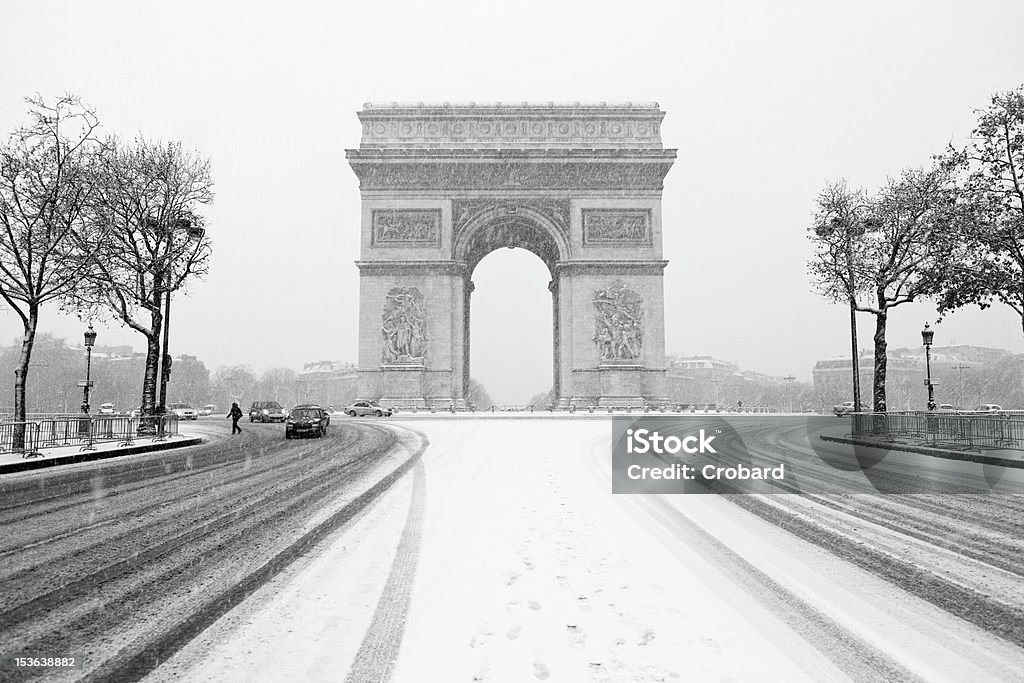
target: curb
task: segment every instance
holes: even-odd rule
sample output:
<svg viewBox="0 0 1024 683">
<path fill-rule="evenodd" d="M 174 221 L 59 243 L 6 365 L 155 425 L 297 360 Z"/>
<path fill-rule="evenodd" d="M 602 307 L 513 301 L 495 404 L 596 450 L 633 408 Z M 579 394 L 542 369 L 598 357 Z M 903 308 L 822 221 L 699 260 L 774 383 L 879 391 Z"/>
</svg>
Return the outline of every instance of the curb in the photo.
<svg viewBox="0 0 1024 683">
<path fill-rule="evenodd" d="M 880 442 L 861 439 L 820 435 L 820 439 L 824 441 L 889 450 L 915 453 L 933 457 L 992 465 L 1011 468 L 1024 469 L 1024 460 L 1010 459 L 967 452 L 951 451 L 923 446 L 918 446 L 896 442 Z"/>
<path fill-rule="evenodd" d="M 123 456 L 166 450 L 170 450 L 204 443 L 203 437 L 187 437 L 182 439 L 103 451 L 87 451 L 65 456 L 46 458 L 25 459 L 21 462 L 0 465 L 0 474 L 12 473 L 32 470 L 68 464 L 108 459 Z"/>
</svg>

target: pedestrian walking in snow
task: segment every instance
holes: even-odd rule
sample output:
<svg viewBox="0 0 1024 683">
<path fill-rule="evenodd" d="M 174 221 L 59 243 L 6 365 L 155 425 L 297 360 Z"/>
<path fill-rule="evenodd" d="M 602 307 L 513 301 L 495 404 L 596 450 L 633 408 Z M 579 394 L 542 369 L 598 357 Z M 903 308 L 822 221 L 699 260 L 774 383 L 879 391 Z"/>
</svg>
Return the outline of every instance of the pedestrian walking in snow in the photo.
<svg viewBox="0 0 1024 683">
<path fill-rule="evenodd" d="M 238 425 L 238 421 L 242 416 L 243 413 L 236 402 L 232 404 L 230 412 L 226 417 L 232 419 L 232 434 L 243 432 Z"/>
</svg>

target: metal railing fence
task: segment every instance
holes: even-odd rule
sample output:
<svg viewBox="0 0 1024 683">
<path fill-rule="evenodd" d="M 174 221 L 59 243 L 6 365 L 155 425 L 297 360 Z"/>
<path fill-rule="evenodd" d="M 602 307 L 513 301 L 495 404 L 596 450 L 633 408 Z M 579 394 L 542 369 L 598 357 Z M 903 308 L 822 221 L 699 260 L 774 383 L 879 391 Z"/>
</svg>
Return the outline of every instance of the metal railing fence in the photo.
<svg viewBox="0 0 1024 683">
<path fill-rule="evenodd" d="M 853 435 L 858 437 L 905 438 L 917 438 L 934 445 L 948 445 L 964 448 L 1024 450 L 1024 415 L 980 413 L 964 414 L 933 412 L 895 412 L 891 413 L 853 413 Z"/>
<path fill-rule="evenodd" d="M 0 422 L 0 453 L 23 452 L 26 456 L 38 454 L 40 449 L 79 446 L 84 450 L 92 448 L 95 443 L 116 442 L 122 445 L 132 445 L 138 439 L 164 440 L 179 434 L 177 417 L 171 413 L 166 415 L 137 417 L 115 416 L 97 416 L 75 415 L 63 417 L 55 417 L 25 422 Z M 24 449 L 15 448 L 16 436 L 19 427 L 24 430 Z"/>
<path fill-rule="evenodd" d="M 0 426 L 0 454 L 21 452 L 27 455 L 38 453 L 39 445 L 39 424 L 34 422 L 2 422 Z M 15 447 L 19 430 L 23 434 L 22 439 L 23 447 Z"/>
</svg>

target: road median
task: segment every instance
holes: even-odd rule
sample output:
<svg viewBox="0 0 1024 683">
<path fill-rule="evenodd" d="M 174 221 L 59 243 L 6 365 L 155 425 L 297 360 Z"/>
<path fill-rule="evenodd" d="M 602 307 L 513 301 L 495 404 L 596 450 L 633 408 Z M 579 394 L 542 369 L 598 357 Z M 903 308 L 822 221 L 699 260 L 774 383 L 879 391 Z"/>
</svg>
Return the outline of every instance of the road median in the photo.
<svg viewBox="0 0 1024 683">
<path fill-rule="evenodd" d="M 1024 469 L 1024 459 L 1008 458 L 984 454 L 980 452 L 953 450 L 918 444 L 912 444 L 896 441 L 880 441 L 861 438 L 820 435 L 821 440 L 828 442 L 881 449 L 915 453 L 933 457 L 992 465 L 1011 468 Z"/>
<path fill-rule="evenodd" d="M 107 459 L 130 455 L 175 449 L 198 445 L 204 443 L 205 439 L 199 436 L 183 436 L 161 441 L 155 441 L 147 443 L 135 443 L 131 445 L 107 444 L 97 444 L 93 450 L 82 450 L 78 447 L 65 447 L 45 450 L 49 452 L 38 455 L 27 455 L 11 454 L 0 460 L 0 474 L 14 473 L 63 465 Z"/>
</svg>

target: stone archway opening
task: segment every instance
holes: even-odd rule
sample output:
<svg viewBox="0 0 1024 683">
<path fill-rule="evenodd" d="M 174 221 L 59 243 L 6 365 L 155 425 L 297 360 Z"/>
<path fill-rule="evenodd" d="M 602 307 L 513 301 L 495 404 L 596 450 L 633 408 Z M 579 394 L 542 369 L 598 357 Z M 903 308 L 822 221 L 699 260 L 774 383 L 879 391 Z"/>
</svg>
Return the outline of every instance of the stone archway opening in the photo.
<svg viewBox="0 0 1024 683">
<path fill-rule="evenodd" d="M 550 289 L 551 273 L 542 260 L 529 250 L 520 248 L 501 248 L 491 252 L 481 260 L 470 274 L 473 289 L 470 301 L 466 377 L 479 381 L 497 405 L 525 405 L 535 396 L 551 389 L 555 380 L 555 357 L 552 330 L 554 322 L 553 298 Z M 477 409 L 484 408 L 473 394 L 471 387 L 467 386 L 466 397 Z"/>
<path fill-rule="evenodd" d="M 560 235 L 557 223 L 558 212 L 537 210 L 543 204 L 509 201 L 480 201 L 470 204 L 473 212 L 463 212 L 462 231 L 454 246 L 454 253 L 457 260 L 466 264 L 463 343 L 464 354 L 463 377 L 463 396 L 468 397 L 472 369 L 473 331 L 473 312 L 476 286 L 473 276 L 482 260 L 495 253 L 512 250 L 529 252 L 543 263 L 545 289 L 549 292 L 547 300 L 539 299 L 539 311 L 550 311 L 548 332 L 539 338 L 548 340 L 552 359 L 541 367 L 552 369 L 548 380 L 540 382 L 537 389 L 522 400 L 523 404 L 538 393 L 552 389 L 555 396 L 559 396 L 559 340 L 558 289 L 555 284 L 557 264 L 566 258 L 568 249 Z M 517 328 L 516 320 L 501 320 L 492 318 L 487 326 L 476 325 L 478 332 L 486 327 L 488 334 L 524 336 L 525 331 Z M 490 304 L 501 310 L 517 295 L 506 286 L 503 299 L 497 299 Z M 505 368 L 525 363 L 512 356 L 504 364 Z"/>
</svg>

